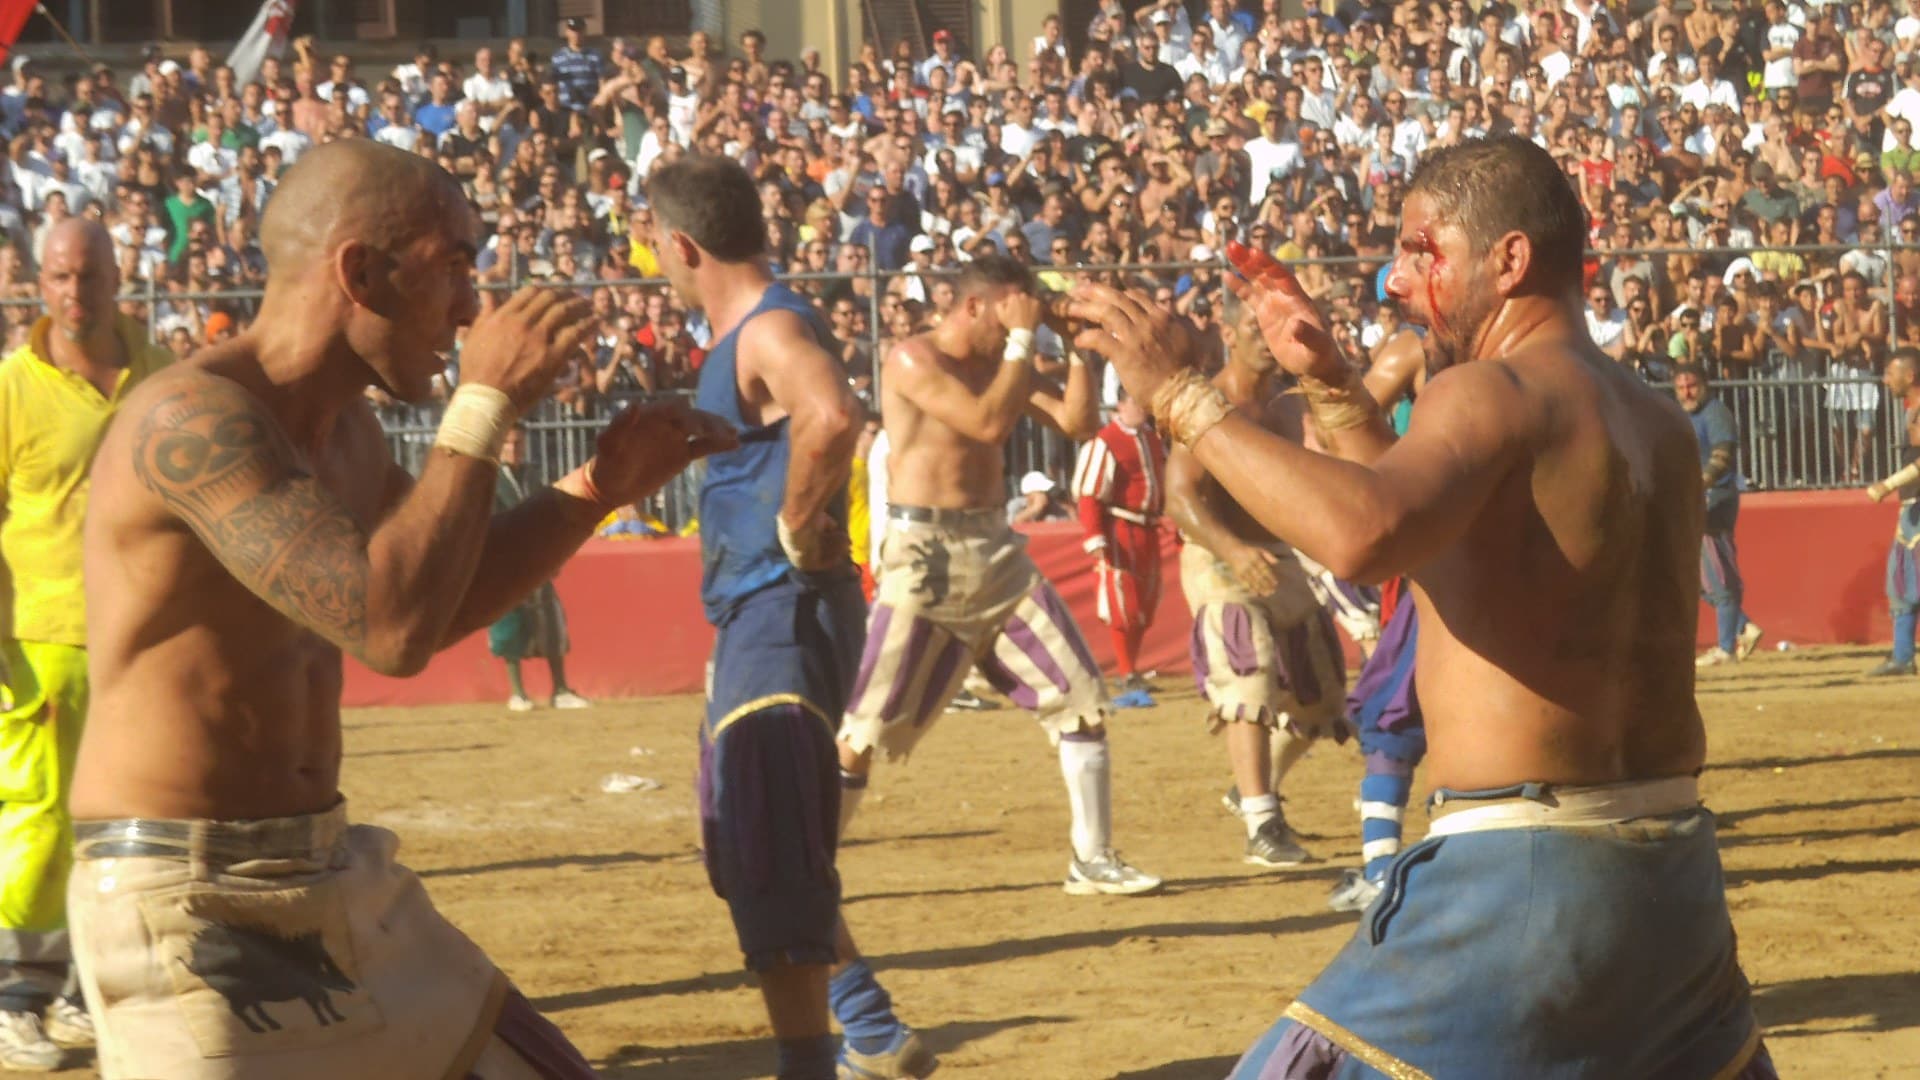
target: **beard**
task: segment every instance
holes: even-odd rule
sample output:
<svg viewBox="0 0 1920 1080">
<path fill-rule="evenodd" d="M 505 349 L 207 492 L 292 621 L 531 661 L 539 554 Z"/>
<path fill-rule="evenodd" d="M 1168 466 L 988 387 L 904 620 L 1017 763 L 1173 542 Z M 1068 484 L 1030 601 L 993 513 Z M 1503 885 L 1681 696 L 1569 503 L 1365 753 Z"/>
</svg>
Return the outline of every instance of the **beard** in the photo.
<svg viewBox="0 0 1920 1080">
<path fill-rule="evenodd" d="M 1430 378 L 1459 363 L 1472 359 L 1471 350 L 1504 301 L 1477 276 L 1456 290 L 1461 299 L 1446 308 L 1438 308 L 1427 315 L 1427 333 L 1423 340 L 1426 374 Z"/>
</svg>

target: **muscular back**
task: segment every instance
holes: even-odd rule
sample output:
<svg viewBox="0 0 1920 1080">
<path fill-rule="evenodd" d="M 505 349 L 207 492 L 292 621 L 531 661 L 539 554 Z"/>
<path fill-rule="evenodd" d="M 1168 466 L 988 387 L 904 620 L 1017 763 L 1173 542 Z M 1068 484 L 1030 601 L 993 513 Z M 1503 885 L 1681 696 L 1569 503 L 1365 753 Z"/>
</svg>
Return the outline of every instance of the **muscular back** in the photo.
<svg viewBox="0 0 1920 1080">
<path fill-rule="evenodd" d="M 358 401 L 339 415 L 330 438 L 317 451 L 294 448 L 247 384 L 258 368 L 252 357 L 231 349 L 207 353 L 148 381 L 129 400 L 100 448 L 93 471 L 94 502 L 85 538 L 92 704 L 71 801 L 77 818 L 137 816 L 247 818 L 282 816 L 325 808 L 337 798 L 342 651 L 335 643 L 288 618 L 287 610 L 348 637 L 365 629 L 364 580 L 350 567 L 302 555 L 325 544 L 328 515 L 342 508 L 361 532 L 370 532 L 394 496 L 397 474 L 372 413 Z M 296 526 L 283 499 L 263 514 L 222 504 L 248 463 L 262 456 L 282 463 L 328 510 Z"/>
<path fill-rule="evenodd" d="M 1692 653 L 1697 621 L 1697 561 L 1703 511 L 1701 483 L 1690 425 L 1675 403 L 1655 393 L 1598 353 L 1552 343 L 1460 368 L 1436 378 L 1415 409 L 1415 432 L 1430 407 L 1446 425 L 1464 403 L 1443 392 L 1466 375 L 1478 381 L 1477 408 L 1512 411 L 1487 423 L 1530 429 L 1529 447 L 1494 485 L 1465 532 L 1412 575 L 1422 617 L 1417 673 L 1430 730 L 1432 782 L 1456 788 L 1493 787 L 1527 780 L 1596 783 L 1687 774 L 1703 763 L 1705 735 L 1693 697 Z M 1422 439 L 1424 454 L 1448 446 L 1449 434 L 1435 431 Z"/>
</svg>

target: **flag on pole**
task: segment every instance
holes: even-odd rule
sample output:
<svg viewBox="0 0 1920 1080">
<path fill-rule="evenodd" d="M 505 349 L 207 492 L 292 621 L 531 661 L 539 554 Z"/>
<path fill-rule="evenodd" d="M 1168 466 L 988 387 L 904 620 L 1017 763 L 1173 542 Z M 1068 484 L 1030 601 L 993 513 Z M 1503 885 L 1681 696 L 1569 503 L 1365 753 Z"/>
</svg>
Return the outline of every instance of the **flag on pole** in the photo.
<svg viewBox="0 0 1920 1080">
<path fill-rule="evenodd" d="M 236 85 L 244 86 L 257 78 L 264 60 L 269 56 L 279 57 L 284 53 L 295 9 L 295 0 L 265 0 L 256 18 L 248 30 L 238 41 L 225 63 L 234 70 Z"/>
<path fill-rule="evenodd" d="M 25 23 L 38 6 L 34 0 L 0 0 L 0 62 L 9 57 Z"/>
</svg>

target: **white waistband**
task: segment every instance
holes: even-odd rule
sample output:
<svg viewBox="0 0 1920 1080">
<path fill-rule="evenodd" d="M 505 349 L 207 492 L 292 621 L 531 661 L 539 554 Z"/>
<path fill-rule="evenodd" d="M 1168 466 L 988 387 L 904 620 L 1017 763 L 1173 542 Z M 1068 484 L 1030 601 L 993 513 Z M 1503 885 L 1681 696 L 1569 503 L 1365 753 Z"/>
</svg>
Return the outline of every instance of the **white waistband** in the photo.
<svg viewBox="0 0 1920 1080">
<path fill-rule="evenodd" d="M 1471 832 L 1534 827 L 1575 827 L 1609 825 L 1635 819 L 1677 813 L 1699 805 L 1697 782 L 1692 776 L 1600 786 L 1548 786 L 1540 799 L 1513 798 L 1478 804 L 1464 801 L 1442 805 L 1461 805 L 1460 810 L 1441 810 L 1431 823 L 1428 836 L 1442 836 Z"/>
<path fill-rule="evenodd" d="M 1113 506 L 1107 506 L 1105 510 L 1117 519 L 1144 526 L 1153 524 L 1154 517 L 1150 515 L 1123 507 Z"/>
</svg>

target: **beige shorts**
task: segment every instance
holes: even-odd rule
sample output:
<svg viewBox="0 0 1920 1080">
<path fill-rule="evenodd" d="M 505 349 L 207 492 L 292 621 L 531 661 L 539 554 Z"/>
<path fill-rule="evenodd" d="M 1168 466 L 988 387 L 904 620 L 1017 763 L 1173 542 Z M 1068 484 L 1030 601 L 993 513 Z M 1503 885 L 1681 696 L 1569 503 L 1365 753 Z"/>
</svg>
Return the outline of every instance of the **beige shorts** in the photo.
<svg viewBox="0 0 1920 1080">
<path fill-rule="evenodd" d="M 1070 612 L 1028 557 L 1024 538 L 1007 525 L 1003 511 L 994 509 L 951 514 L 938 525 L 897 519 L 890 521 L 881 552 L 877 591 L 869 615 L 867 638 L 840 737 L 858 752 L 875 746 L 889 759 L 906 756 L 934 723 L 976 664 L 990 685 L 1020 707 L 1034 711 L 1051 739 L 1103 725 L 1109 705 L 1103 678 Z"/>
<path fill-rule="evenodd" d="M 1207 721 L 1214 732 L 1230 722 L 1250 722 L 1287 729 L 1306 737 L 1345 736 L 1345 665 L 1331 617 L 1321 604 L 1300 565 L 1283 545 L 1275 545 L 1277 587 L 1261 596 L 1241 586 L 1231 567 L 1197 544 L 1188 541 L 1181 553 L 1181 583 L 1194 620 L 1190 648 L 1197 686 L 1211 707 Z"/>
<path fill-rule="evenodd" d="M 385 829 L 347 825 L 344 805 L 322 814 L 248 822 L 134 821 L 80 823 L 68 899 L 75 953 L 97 1032 L 100 1070 L 108 1080 L 340 1080 L 344 1078 L 529 1078 L 543 1075 L 495 1033 L 512 988 L 476 945 L 435 911 L 418 877 L 393 861 L 398 839 Z"/>
</svg>

